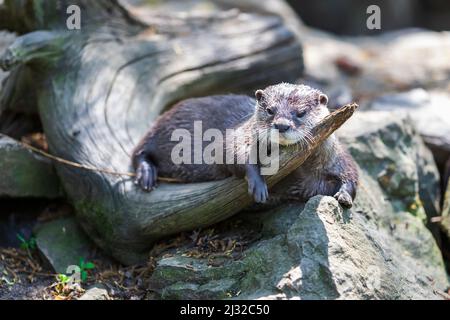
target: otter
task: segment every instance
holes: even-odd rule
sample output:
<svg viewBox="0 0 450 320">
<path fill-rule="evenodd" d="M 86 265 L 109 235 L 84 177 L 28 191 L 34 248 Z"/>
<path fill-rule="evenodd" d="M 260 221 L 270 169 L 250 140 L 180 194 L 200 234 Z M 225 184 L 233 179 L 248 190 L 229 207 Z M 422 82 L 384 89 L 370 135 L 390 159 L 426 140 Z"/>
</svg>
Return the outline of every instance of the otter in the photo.
<svg viewBox="0 0 450 320">
<path fill-rule="evenodd" d="M 266 134 L 275 130 L 278 134 L 278 144 L 282 146 L 305 143 L 312 138 L 311 129 L 328 114 L 328 97 L 320 91 L 305 85 L 282 83 L 255 92 L 255 99 L 244 95 L 221 95 L 188 99 L 180 102 L 159 117 L 153 126 L 136 147 L 132 156 L 132 163 L 136 173 L 135 183 L 146 191 L 151 191 L 156 185 L 158 175 L 186 182 L 200 182 L 224 179 L 233 175 L 241 178 L 245 177 L 248 182 L 248 191 L 257 203 L 266 203 L 269 198 L 268 189 L 258 163 L 254 164 L 247 160 L 242 164 L 174 164 L 171 158 L 172 151 L 177 142 L 171 140 L 172 131 L 182 128 L 194 135 L 194 121 L 202 121 L 203 130 L 214 128 L 225 134 L 227 129 L 240 129 L 246 136 L 245 140 L 247 144 L 257 143 L 252 138 L 256 130 Z M 327 140 L 316 149 L 300 167 L 272 188 L 270 197 L 277 201 L 299 201 L 304 202 L 314 195 L 325 195 L 334 196 L 343 207 L 351 207 L 355 197 L 358 180 L 357 168 L 351 156 L 340 143 L 335 135 L 331 135 Z"/>
</svg>

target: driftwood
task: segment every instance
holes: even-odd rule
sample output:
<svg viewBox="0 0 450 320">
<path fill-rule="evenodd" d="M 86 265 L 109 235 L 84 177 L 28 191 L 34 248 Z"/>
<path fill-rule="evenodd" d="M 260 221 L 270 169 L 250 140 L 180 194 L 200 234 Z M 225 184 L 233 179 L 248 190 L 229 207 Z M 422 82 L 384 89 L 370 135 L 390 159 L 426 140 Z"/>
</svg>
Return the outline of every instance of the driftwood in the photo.
<svg viewBox="0 0 450 320">
<path fill-rule="evenodd" d="M 157 116 L 177 101 L 188 97 L 222 93 L 252 92 L 257 88 L 283 81 L 295 81 L 302 73 L 301 47 L 292 33 L 288 31 L 277 17 L 242 14 L 233 11 L 200 18 L 161 16 L 155 17 L 155 25 L 146 25 L 133 19 L 116 1 L 37 1 L 32 2 L 35 15 L 20 11 L 15 2 L 7 2 L 0 12 L 9 11 L 23 23 L 19 24 L 21 33 L 46 28 L 51 31 L 37 31 L 25 34 L 16 41 L 0 60 L 0 67 L 15 70 L 24 63 L 33 71 L 37 83 L 38 109 L 51 154 L 82 164 L 122 172 L 131 172 L 130 155 L 133 148 Z M 144 259 L 154 241 L 177 232 L 207 226 L 230 217 L 252 203 L 245 180 L 232 178 L 214 182 L 190 184 L 162 184 L 150 193 L 144 193 L 135 186 L 131 178 L 84 170 L 56 163 L 57 171 L 68 197 L 76 208 L 78 219 L 91 238 L 100 246 L 119 260 L 128 264 Z M 347 106 L 330 116 L 316 128 L 316 140 L 308 149 L 297 152 L 288 148 L 281 153 L 280 172 L 266 179 L 270 187 L 300 165 L 314 148 L 353 114 L 355 106 Z M 66 6 L 77 2 L 83 9 L 82 30 L 69 32 L 61 22 Z M 39 11 L 46 17 L 38 17 Z"/>
</svg>

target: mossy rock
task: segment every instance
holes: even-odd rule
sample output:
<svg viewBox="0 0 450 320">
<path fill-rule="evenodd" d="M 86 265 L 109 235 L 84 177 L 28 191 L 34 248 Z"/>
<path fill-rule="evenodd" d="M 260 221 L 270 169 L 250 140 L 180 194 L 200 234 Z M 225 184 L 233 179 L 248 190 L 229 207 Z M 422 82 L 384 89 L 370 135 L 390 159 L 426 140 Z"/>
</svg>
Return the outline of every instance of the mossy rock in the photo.
<svg viewBox="0 0 450 320">
<path fill-rule="evenodd" d="M 92 247 L 92 244 L 85 234 L 79 226 L 74 217 L 67 217 L 48 222 L 37 227 L 35 231 L 36 241 L 37 247 L 46 262 L 58 273 L 66 274 L 68 266 L 78 266 L 81 258 L 86 262 L 90 255 Z"/>
<path fill-rule="evenodd" d="M 63 195 L 59 180 L 55 173 L 53 165 L 51 161 L 26 149 L 15 140 L 7 136 L 0 134 L 0 197 L 29 198 L 57 198 Z"/>
</svg>

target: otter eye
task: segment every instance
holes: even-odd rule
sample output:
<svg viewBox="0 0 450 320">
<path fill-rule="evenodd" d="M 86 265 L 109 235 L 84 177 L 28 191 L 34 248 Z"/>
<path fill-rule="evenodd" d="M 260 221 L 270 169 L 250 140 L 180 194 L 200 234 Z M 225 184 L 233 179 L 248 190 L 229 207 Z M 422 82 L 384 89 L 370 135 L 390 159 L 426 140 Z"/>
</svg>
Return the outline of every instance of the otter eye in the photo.
<svg viewBox="0 0 450 320">
<path fill-rule="evenodd" d="M 307 111 L 298 111 L 296 116 L 299 118 L 301 118 L 305 116 L 306 112 Z"/>
<path fill-rule="evenodd" d="M 266 112 L 270 115 L 274 115 L 274 111 L 272 109 L 268 108 L 267 107 Z"/>
</svg>

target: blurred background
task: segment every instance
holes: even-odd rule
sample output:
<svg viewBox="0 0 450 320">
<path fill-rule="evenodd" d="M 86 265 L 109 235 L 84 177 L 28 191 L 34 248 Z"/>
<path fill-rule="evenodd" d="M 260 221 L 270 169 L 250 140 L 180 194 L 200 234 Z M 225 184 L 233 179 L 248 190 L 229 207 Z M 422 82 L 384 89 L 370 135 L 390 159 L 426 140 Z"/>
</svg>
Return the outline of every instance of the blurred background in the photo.
<svg viewBox="0 0 450 320">
<path fill-rule="evenodd" d="M 450 1 L 446 0 L 344 0 L 337 1 L 329 0 L 311 1 L 307 0 L 287 0 L 288 4 L 292 7 L 306 25 L 341 35 L 360 35 L 375 34 L 385 31 L 414 27 L 424 28 L 434 30 L 450 30 Z M 210 1 L 198 0 L 187 0 L 183 1 L 171 0 L 121 0 L 122 3 L 132 5 L 144 5 L 148 4 L 160 6 L 165 10 L 176 11 L 207 11 L 216 6 L 221 7 L 238 7 L 242 10 L 246 7 L 251 11 L 255 11 L 255 7 L 259 6 L 261 11 L 274 11 L 281 10 L 279 1 L 268 0 L 264 1 L 249 0 L 245 1 L 227 0 L 214 0 Z M 368 30 L 366 26 L 367 15 L 366 10 L 369 5 L 377 5 L 381 8 L 382 30 Z"/>
<path fill-rule="evenodd" d="M 394 1 L 386 0 L 345 0 L 341 1 L 323 0 L 319 1 L 297 0 L 288 0 L 289 3 L 300 16 L 304 23 L 309 26 L 318 28 L 338 34 L 345 35 L 352 35 L 371 34 L 391 30 L 412 27 L 417 27 L 435 30 L 450 30 L 450 1 L 446 0 L 398 0 Z M 366 8 L 371 5 L 378 5 L 381 10 L 382 30 L 368 30 L 366 27 Z"/>
</svg>

